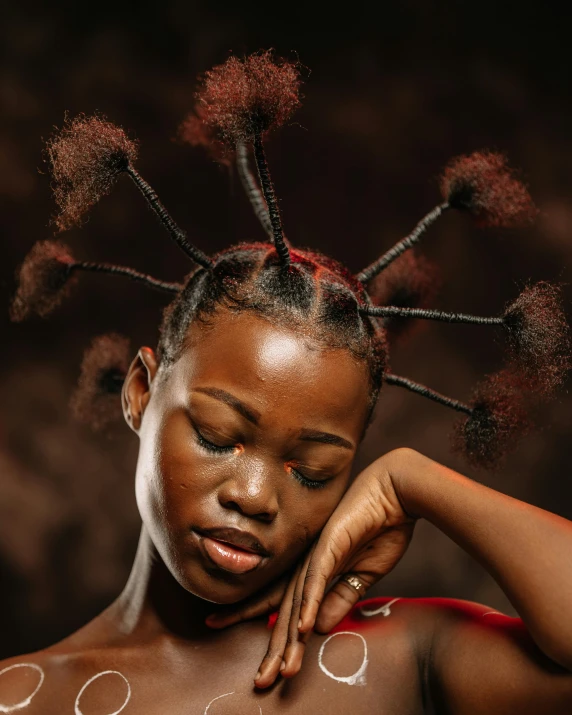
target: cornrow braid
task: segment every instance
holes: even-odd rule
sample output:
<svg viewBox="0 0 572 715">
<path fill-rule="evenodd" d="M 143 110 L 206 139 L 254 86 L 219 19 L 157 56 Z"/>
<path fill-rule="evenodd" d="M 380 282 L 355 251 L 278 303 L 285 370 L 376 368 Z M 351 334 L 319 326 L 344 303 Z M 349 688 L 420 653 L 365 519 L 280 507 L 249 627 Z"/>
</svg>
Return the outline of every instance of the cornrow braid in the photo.
<svg viewBox="0 0 572 715">
<path fill-rule="evenodd" d="M 99 199 L 110 191 L 121 173 L 127 173 L 133 181 L 172 238 L 189 257 L 203 267 L 209 268 L 212 262 L 202 251 L 189 243 L 184 232 L 178 227 L 158 198 L 156 193 L 135 169 L 133 163 L 137 156 L 138 147 L 136 142 L 128 138 L 123 129 L 96 115 L 89 117 L 81 115 L 70 121 L 66 121 L 63 128 L 49 141 L 46 147 L 54 181 L 54 193 L 56 201 L 60 207 L 60 213 L 55 222 L 60 230 L 65 230 L 80 223 L 84 215 Z"/>
<path fill-rule="evenodd" d="M 197 103 L 181 124 L 177 133 L 180 140 L 193 146 L 202 146 L 215 161 L 228 167 L 235 161 L 238 175 L 244 190 L 256 216 L 268 236 L 273 239 L 273 230 L 264 196 L 250 168 L 247 145 L 242 142 L 237 142 L 234 152 L 222 140 L 219 132 L 204 121 L 207 111 L 204 105 Z"/>
<path fill-rule="evenodd" d="M 44 316 L 67 295 L 73 273 L 82 270 L 120 275 L 176 296 L 163 314 L 158 345 L 159 366 L 166 372 L 185 348 L 192 321 L 212 322 L 218 310 L 248 311 L 300 332 L 324 347 L 347 350 L 367 368 L 370 391 L 369 423 L 384 377 L 388 384 L 401 387 L 463 414 L 455 429 L 455 443 L 474 464 L 492 467 L 528 428 L 527 403 L 534 398 L 549 396 L 562 381 L 570 365 L 570 333 L 562 310 L 560 288 L 544 281 L 526 288 L 499 316 L 485 317 L 430 309 L 425 302 L 436 281 L 419 278 L 427 270 L 410 250 L 444 212 L 454 208 L 468 212 L 480 226 L 519 226 L 531 220 L 536 211 L 527 191 L 501 155 L 483 151 L 453 159 L 441 177 L 442 202 L 419 222 L 413 231 L 356 276 L 335 260 L 312 250 L 293 248 L 286 239 L 263 144 L 267 132 L 285 123 L 299 104 L 299 68 L 264 51 L 240 60 L 234 57 L 206 74 L 197 95 L 198 105 L 186 129 L 203 144 L 211 142 L 216 153 L 234 156 L 251 202 L 273 243 L 240 243 L 209 257 L 190 244 L 150 187 L 134 168 L 137 145 L 119 128 L 99 117 L 75 119 L 48 146 L 54 173 L 56 199 L 61 209 L 57 222 L 61 230 L 79 222 L 87 209 L 108 192 L 120 173 L 127 172 L 174 240 L 198 265 L 181 284 L 164 282 L 124 266 L 76 261 L 64 245 L 54 242 L 37 243 L 19 271 L 20 284 L 13 303 L 13 319 L 20 319 L 35 311 Z M 508 366 L 483 379 L 467 404 L 388 370 L 387 328 L 407 318 L 502 326 L 506 333 L 509 352 Z M 95 344 L 85 359 L 76 403 L 119 392 L 126 368 L 125 343 L 120 337 L 109 337 Z M 260 180 L 260 189 L 249 170 L 246 146 L 252 146 Z"/>
<path fill-rule="evenodd" d="M 387 384 L 402 387 L 412 392 L 429 399 L 437 403 L 468 415 L 472 415 L 472 408 L 467 404 L 444 395 L 420 383 L 414 381 L 406 377 L 396 375 L 392 373 L 386 373 L 384 377 Z"/>
<path fill-rule="evenodd" d="M 359 281 L 366 284 L 406 251 L 414 246 L 431 225 L 441 216 L 443 212 L 450 208 L 449 202 L 444 202 L 433 209 L 419 222 L 411 233 L 396 244 L 372 264 L 362 271 L 356 276 Z"/>
<path fill-rule="evenodd" d="M 10 312 L 12 320 L 19 322 L 34 314 L 44 317 L 54 310 L 68 294 L 77 271 L 83 271 L 109 274 L 125 277 L 159 291 L 175 294 L 181 290 L 182 284 L 163 281 L 128 267 L 113 264 L 78 261 L 73 257 L 69 248 L 60 242 L 52 241 L 40 241 L 33 246 L 17 273 L 18 287 L 11 304 Z"/>
<path fill-rule="evenodd" d="M 290 249 L 285 237 L 278 205 L 263 144 L 264 135 L 285 123 L 300 103 L 299 94 L 300 81 L 298 68 L 292 63 L 275 60 L 270 51 L 251 55 L 242 60 L 232 56 L 222 65 L 216 67 L 205 74 L 202 86 L 197 94 L 203 120 L 213 134 L 219 137 L 233 149 L 244 144 L 252 144 L 261 187 L 271 226 L 274 245 L 282 266 L 290 266 Z"/>
<path fill-rule="evenodd" d="M 246 145 L 239 143 L 236 148 L 236 165 L 241 182 L 253 208 L 254 212 L 267 234 L 271 237 L 273 236 L 273 229 L 265 199 L 250 169 L 248 158 L 248 153 Z"/>
<path fill-rule="evenodd" d="M 407 250 L 417 244 L 428 228 L 438 220 L 446 210 L 452 208 L 470 213 L 479 226 L 519 227 L 533 220 L 537 211 L 525 186 L 517 178 L 514 171 L 508 167 L 506 158 L 501 154 L 484 151 L 453 159 L 445 169 L 439 182 L 444 201 L 433 209 L 419 222 L 411 233 L 397 243 L 377 260 L 358 274 L 357 278 L 363 283 L 367 283 Z"/>
<path fill-rule="evenodd" d="M 561 384 L 570 365 L 570 336 L 564 313 L 561 306 L 560 287 L 546 282 L 541 282 L 535 285 L 527 287 L 505 310 L 501 316 L 493 317 L 486 317 L 460 313 L 451 313 L 435 310 L 390 306 L 364 306 L 360 308 L 361 312 L 372 316 L 397 318 L 413 318 L 458 323 L 502 326 L 507 334 L 512 357 L 524 372 L 533 380 L 537 390 L 547 392 Z"/>
<path fill-rule="evenodd" d="M 182 283 L 164 281 L 147 274 L 135 270 L 128 267 L 113 264 L 90 262 L 77 262 L 70 265 L 69 271 L 79 270 L 127 277 L 133 281 L 141 283 L 152 289 L 171 294 L 178 294 L 182 288 Z"/>
</svg>

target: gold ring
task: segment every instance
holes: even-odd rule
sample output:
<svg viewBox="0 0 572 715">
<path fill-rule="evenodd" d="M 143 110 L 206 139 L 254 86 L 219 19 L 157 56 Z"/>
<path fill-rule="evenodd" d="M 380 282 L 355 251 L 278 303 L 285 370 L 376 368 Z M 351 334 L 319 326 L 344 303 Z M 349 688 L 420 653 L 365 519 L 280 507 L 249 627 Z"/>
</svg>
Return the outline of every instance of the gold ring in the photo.
<svg viewBox="0 0 572 715">
<path fill-rule="evenodd" d="M 367 591 L 367 587 L 356 575 L 352 574 L 346 574 L 341 577 L 340 581 L 341 580 L 352 588 L 360 595 L 364 595 Z"/>
</svg>

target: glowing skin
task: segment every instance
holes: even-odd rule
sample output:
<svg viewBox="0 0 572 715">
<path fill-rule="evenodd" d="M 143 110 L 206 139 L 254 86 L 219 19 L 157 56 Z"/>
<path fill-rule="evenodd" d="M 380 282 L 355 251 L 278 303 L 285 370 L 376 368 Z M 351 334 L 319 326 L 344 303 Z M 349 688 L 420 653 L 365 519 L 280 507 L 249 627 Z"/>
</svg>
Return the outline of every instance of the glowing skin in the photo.
<svg viewBox="0 0 572 715">
<path fill-rule="evenodd" d="M 330 678 L 340 683 L 344 683 L 348 685 L 356 686 L 364 686 L 366 683 L 366 674 L 368 663 L 368 652 L 367 643 L 364 637 L 358 633 L 350 631 L 339 631 L 328 637 L 322 644 L 318 656 L 318 663 L 321 670 Z M 348 676 L 342 676 L 336 675 L 327 668 L 323 663 L 323 658 L 325 647 L 332 639 L 343 635 L 350 636 L 354 636 L 361 640 L 363 644 L 363 659 L 358 669 L 352 674 Z"/>
<path fill-rule="evenodd" d="M 165 564 L 184 590 L 215 603 L 233 603 L 252 594 L 288 569 L 314 539 L 348 487 L 351 467 L 367 411 L 367 376 L 365 366 L 343 350 L 325 351 L 303 337 L 251 314 L 236 315 L 221 313 L 214 327 L 192 326 L 186 352 L 170 370 L 158 370 L 150 354 L 145 352 L 128 380 L 124 393 L 133 411 L 145 399 L 144 412 L 136 428 L 141 440 L 136 479 L 137 501 L 144 525 Z M 205 533 L 213 529 L 234 529 L 249 533 L 258 548 L 232 543 L 234 537 Z"/>
<path fill-rule="evenodd" d="M 395 598 L 388 603 L 384 605 L 374 609 L 370 609 L 362 606 L 360 609 L 361 614 L 367 617 L 371 617 L 380 614 L 387 618 L 391 613 L 391 606 L 395 603 L 401 599 Z"/>
<path fill-rule="evenodd" d="M 129 582 L 115 602 L 83 628 L 57 644 L 28 657 L 46 676 L 28 712 L 55 715 L 74 711 L 87 714 L 132 711 L 143 715 L 229 712 L 240 702 L 240 711 L 276 715 L 285 712 L 371 713 L 420 715 L 426 710 L 425 693 L 439 698 L 434 710 L 455 715 L 503 715 L 507 713 L 568 715 L 572 706 L 572 626 L 566 616 L 572 581 L 570 558 L 572 526 L 568 521 L 479 485 L 409 449 L 397 449 L 380 456 L 351 480 L 352 464 L 368 410 L 367 368 L 344 350 L 325 350 L 299 334 L 250 314 L 221 312 L 206 326 L 192 325 L 178 363 L 160 370 L 152 350 L 143 348 L 131 366 L 122 395 L 125 417 L 141 442 L 136 474 L 136 497 L 144 525 Z M 395 609 L 389 599 L 368 604 L 366 611 L 392 612 L 390 619 L 362 615 L 355 591 L 339 581 L 323 596 L 325 585 L 347 568 L 371 585 L 396 565 L 408 546 L 414 518 L 426 518 L 478 559 L 496 577 L 524 620 L 484 615 L 491 608 L 451 599 L 402 599 Z M 17 677 L 17 658 L 0 664 L 0 703 L 13 707 L 29 696 L 38 683 Z M 212 612 L 227 620 L 230 603 L 235 625 L 216 629 L 204 621 Z M 279 605 L 281 612 L 271 633 L 265 616 Z M 302 630 L 314 622 L 319 633 Z"/>
<path fill-rule="evenodd" d="M 32 663 L 17 663 L 0 670 L 0 679 L 4 675 L 16 669 L 30 669 L 37 672 L 39 675 L 39 679 L 37 684 L 31 693 L 25 698 L 16 703 L 11 704 L 1 703 L 0 701 L 0 713 L 12 713 L 23 709 L 29 706 L 34 698 L 37 694 L 42 686 L 45 678 L 44 670 L 36 664 Z"/>
<path fill-rule="evenodd" d="M 208 704 L 204 711 L 204 715 L 208 715 L 210 711 L 211 707 L 215 702 L 233 695 L 236 693 L 232 690 L 231 692 L 220 695 L 212 699 Z M 260 706 L 256 706 L 256 710 L 258 711 L 258 715 L 262 715 L 262 709 Z M 252 711 L 255 712 L 255 710 Z"/>
<path fill-rule="evenodd" d="M 89 679 L 87 681 L 82 687 L 77 695 L 74 707 L 74 711 L 75 715 L 85 715 L 80 708 L 80 700 L 85 690 L 94 682 L 105 676 L 117 676 L 122 679 L 127 687 L 126 695 L 123 704 L 117 709 L 107 715 L 119 715 L 126 707 L 131 697 L 131 687 L 126 677 L 120 672 L 113 670 L 106 670 L 95 675 Z"/>
</svg>

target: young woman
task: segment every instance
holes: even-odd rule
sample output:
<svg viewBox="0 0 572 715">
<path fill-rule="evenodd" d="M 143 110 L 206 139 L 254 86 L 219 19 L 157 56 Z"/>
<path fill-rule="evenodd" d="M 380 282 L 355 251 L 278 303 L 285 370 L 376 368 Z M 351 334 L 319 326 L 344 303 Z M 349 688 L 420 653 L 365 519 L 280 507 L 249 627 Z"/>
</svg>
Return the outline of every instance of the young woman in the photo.
<svg viewBox="0 0 572 715">
<path fill-rule="evenodd" d="M 176 295 L 165 315 L 157 351 L 143 347 L 128 366 L 122 339 L 110 335 L 96 340 L 87 354 L 75 407 L 102 422 L 112 393 L 120 393 L 124 418 L 140 439 L 135 491 L 142 522 L 140 542 L 128 585 L 113 604 L 82 629 L 48 649 L 0 663 L 0 712 L 90 715 L 220 713 L 343 713 L 566 714 L 572 711 L 572 623 L 567 602 L 572 592 L 572 525 L 564 519 L 480 485 L 405 447 L 381 456 L 352 480 L 351 467 L 383 382 L 403 386 L 455 409 L 463 415 L 457 430 L 458 443 L 473 461 L 492 465 L 526 428 L 525 409 L 529 398 L 549 395 L 567 372 L 569 344 L 557 289 L 547 283 L 529 287 L 496 319 L 414 308 L 408 300 L 420 291 L 411 249 L 434 219 L 451 207 L 469 211 L 483 224 L 519 223 L 533 214 L 528 194 L 497 155 L 481 153 L 453 161 L 443 176 L 444 201 L 406 238 L 356 277 L 327 256 L 293 248 L 284 235 L 264 153 L 265 132 L 286 120 L 298 102 L 296 68 L 265 53 L 232 60 L 206 74 L 197 111 L 184 130 L 193 141 L 208 142 L 225 161 L 235 157 L 250 198 L 272 242 L 238 245 L 211 257 L 191 245 L 135 168 L 136 147 L 119 128 L 98 117 L 75 119 L 49 144 L 62 229 L 74 224 L 123 172 L 132 178 L 177 243 L 199 265 L 181 285 L 166 283 L 124 267 L 76 261 L 61 243 L 38 243 L 24 263 L 11 313 L 18 320 L 33 312 L 45 315 L 63 298 L 80 269 L 121 274 Z M 508 366 L 482 383 L 469 405 L 456 401 L 388 371 L 387 358 L 391 322 L 412 318 L 493 324 L 505 331 L 509 348 Z M 359 599 L 400 561 L 420 518 L 428 519 L 481 562 L 510 598 L 521 618 L 509 618 L 478 604 L 444 599 Z M 252 145 L 261 187 L 249 171 L 247 145 Z"/>
</svg>

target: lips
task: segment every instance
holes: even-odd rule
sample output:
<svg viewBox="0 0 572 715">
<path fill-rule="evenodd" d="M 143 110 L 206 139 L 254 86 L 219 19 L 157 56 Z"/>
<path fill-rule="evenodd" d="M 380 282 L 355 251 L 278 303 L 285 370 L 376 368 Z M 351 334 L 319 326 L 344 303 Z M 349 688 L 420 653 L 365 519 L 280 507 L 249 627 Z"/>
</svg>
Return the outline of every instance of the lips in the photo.
<svg viewBox="0 0 572 715">
<path fill-rule="evenodd" d="M 222 569 L 235 574 L 243 574 L 253 570 L 270 554 L 253 535 L 233 528 L 217 528 L 213 529 L 193 529 L 198 537 L 202 550 L 211 562 Z"/>
</svg>

